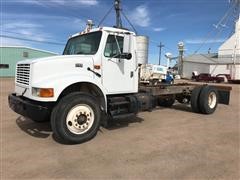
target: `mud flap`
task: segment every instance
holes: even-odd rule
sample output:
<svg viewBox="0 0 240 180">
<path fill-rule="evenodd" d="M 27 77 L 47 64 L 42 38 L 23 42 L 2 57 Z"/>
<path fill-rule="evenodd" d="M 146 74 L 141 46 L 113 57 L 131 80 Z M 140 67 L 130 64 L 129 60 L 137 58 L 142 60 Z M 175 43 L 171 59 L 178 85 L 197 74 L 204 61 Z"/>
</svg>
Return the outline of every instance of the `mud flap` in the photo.
<svg viewBox="0 0 240 180">
<path fill-rule="evenodd" d="M 230 99 L 230 91 L 218 90 L 219 99 L 219 103 L 222 104 L 229 105 Z"/>
</svg>

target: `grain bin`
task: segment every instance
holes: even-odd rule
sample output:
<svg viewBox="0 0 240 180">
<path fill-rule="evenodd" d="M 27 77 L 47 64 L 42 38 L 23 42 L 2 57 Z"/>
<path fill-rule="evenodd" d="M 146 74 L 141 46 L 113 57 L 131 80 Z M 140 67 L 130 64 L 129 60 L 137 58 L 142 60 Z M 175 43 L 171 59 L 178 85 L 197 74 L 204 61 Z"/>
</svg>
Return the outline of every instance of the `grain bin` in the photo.
<svg viewBox="0 0 240 180">
<path fill-rule="evenodd" d="M 147 64 L 148 62 L 148 52 L 149 38 L 146 36 L 138 36 L 136 37 L 137 47 L 137 52 L 136 50 L 138 64 Z"/>
</svg>

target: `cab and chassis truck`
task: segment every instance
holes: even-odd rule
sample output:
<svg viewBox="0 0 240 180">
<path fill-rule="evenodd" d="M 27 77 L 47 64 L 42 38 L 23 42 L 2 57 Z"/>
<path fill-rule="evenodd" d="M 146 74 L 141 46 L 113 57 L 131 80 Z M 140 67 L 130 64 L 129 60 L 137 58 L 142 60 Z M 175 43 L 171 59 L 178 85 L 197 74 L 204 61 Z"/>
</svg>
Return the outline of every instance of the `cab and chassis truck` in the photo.
<svg viewBox="0 0 240 180">
<path fill-rule="evenodd" d="M 190 104 L 193 112 L 205 114 L 213 114 L 218 104 L 229 104 L 230 91 L 231 87 L 189 84 L 155 85 L 141 84 L 139 80 L 139 74 L 141 63 L 137 57 L 137 37 L 135 33 L 127 30 L 109 27 L 91 29 L 87 31 L 73 35 L 67 42 L 63 55 L 51 57 L 21 61 L 16 64 L 15 92 L 8 96 L 9 105 L 13 111 L 36 122 L 50 120 L 52 129 L 55 136 L 65 142 L 70 143 L 81 143 L 91 139 L 96 135 L 101 123 L 111 120 L 131 117 L 142 111 L 150 111 L 158 106 L 171 107 L 176 100 L 187 105 Z M 162 118 L 160 113 L 158 118 Z"/>
</svg>

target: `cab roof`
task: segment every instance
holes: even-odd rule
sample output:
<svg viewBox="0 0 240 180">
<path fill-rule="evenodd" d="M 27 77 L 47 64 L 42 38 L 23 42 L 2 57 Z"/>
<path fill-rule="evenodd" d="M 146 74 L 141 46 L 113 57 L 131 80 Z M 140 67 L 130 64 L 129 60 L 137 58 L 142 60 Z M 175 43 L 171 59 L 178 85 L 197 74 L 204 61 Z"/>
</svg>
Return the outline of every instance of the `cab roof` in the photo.
<svg viewBox="0 0 240 180">
<path fill-rule="evenodd" d="M 135 33 L 131 31 L 125 29 L 121 29 L 113 27 L 97 27 L 99 28 L 94 28 L 90 30 L 85 30 L 81 32 L 79 32 L 70 36 L 70 38 L 78 36 L 84 34 L 90 33 L 92 32 L 103 31 L 115 33 L 126 34 L 130 34 L 135 35 Z"/>
</svg>

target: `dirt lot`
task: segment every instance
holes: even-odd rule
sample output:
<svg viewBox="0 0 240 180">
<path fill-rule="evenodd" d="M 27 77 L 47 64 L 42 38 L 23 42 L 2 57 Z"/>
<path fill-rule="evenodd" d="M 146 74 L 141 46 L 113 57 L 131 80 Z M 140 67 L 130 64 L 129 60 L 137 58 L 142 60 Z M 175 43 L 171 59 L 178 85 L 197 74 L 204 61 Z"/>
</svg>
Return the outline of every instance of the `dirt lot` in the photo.
<svg viewBox="0 0 240 180">
<path fill-rule="evenodd" d="M 1 85 L 1 161 L 2 165 L 1 172 L 2 179 L 54 179 L 58 178 L 83 179 L 180 179 L 240 179 L 240 118 L 239 113 L 240 89 L 240 85 L 233 85 L 230 106 L 220 105 L 214 115 L 203 115 L 191 113 L 188 107 L 186 108 L 179 104 L 174 106 L 173 109 L 161 108 L 152 112 L 148 112 L 140 113 L 138 118 L 125 120 L 114 124 L 111 128 L 107 129 L 102 128 L 94 139 L 86 143 L 78 145 L 66 145 L 60 144 L 53 139 L 50 124 L 46 123 L 37 124 L 14 113 L 8 108 L 7 99 L 8 93 L 12 92 L 14 88 L 13 79 L 1 79 Z"/>
</svg>

